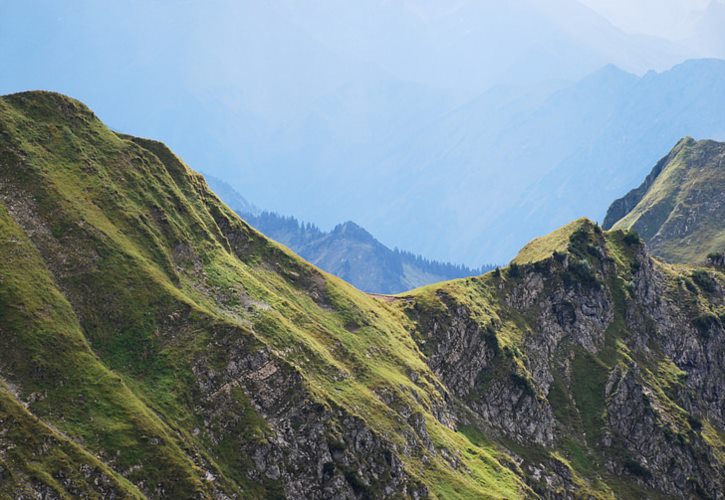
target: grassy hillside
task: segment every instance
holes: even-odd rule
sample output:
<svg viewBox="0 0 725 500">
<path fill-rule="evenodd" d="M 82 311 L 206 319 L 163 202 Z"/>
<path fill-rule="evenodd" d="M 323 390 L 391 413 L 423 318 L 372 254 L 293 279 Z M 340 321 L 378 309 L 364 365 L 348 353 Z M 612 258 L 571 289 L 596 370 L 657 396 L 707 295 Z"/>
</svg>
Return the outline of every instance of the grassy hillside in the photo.
<svg viewBox="0 0 725 500">
<path fill-rule="evenodd" d="M 655 254 L 671 262 L 704 263 L 708 254 L 725 252 L 725 163 L 725 144 L 712 141 L 696 141 L 690 137 L 679 142 L 671 152 L 658 163 L 642 185 L 621 199 L 614 202 L 607 215 L 604 227 L 610 227 L 636 230 L 647 242 Z"/>
<path fill-rule="evenodd" d="M 256 232 L 215 197 L 203 180 L 161 143 L 113 133 L 83 104 L 55 93 L 35 92 L 0 97 L 0 333 L 0 493 L 9 497 L 35 493 L 64 497 L 242 498 L 517 497 L 591 494 L 602 498 L 644 492 L 649 496 L 721 492 L 723 459 L 722 369 L 723 276 L 719 272 L 668 266 L 650 260 L 632 234 L 604 233 L 585 219 L 538 243 L 508 268 L 473 278 L 431 286 L 400 297 L 372 297 L 323 272 Z M 644 432 L 653 443 L 645 450 L 639 447 Z"/>
<path fill-rule="evenodd" d="M 506 456 L 493 445 L 472 445 L 466 436 L 436 420 L 430 408 L 443 402 L 446 393 L 426 364 L 396 311 L 310 266 L 250 228 L 212 194 L 203 181 L 160 143 L 115 135 L 79 102 L 51 93 L 25 93 L 0 99 L 2 232 L 3 260 L 0 316 L 3 342 L 2 374 L 34 416 L 77 440 L 84 453 L 95 455 L 117 474 L 126 477 L 146 495 L 210 496 L 219 491 L 241 495 L 286 490 L 282 473 L 259 468 L 250 458 L 257 445 L 272 438 L 275 414 L 284 414 L 282 389 L 289 391 L 306 405 L 321 413 L 323 441 L 343 455 L 346 466 L 331 460 L 321 465 L 333 486 L 338 481 L 372 493 L 385 486 L 385 478 L 360 477 L 366 470 L 345 455 L 353 444 L 343 428 L 353 418 L 383 449 L 414 448 L 415 452 L 400 455 L 401 491 L 427 486 L 432 495 L 455 492 L 517 497 L 527 488 L 501 461 Z M 397 409 L 384 404 L 381 394 L 393 398 L 428 426 L 426 447 Z M 439 450 L 471 449 L 456 459 L 464 468 L 452 468 Z M 293 386 L 262 388 L 268 370 Z M 34 480 L 61 492 L 63 487 L 39 473 Z M 268 359 L 257 376 L 252 368 L 255 357 Z M 20 476 L 6 488 L 24 488 L 27 482 Z M 372 449 L 360 461 L 377 458 Z"/>
</svg>

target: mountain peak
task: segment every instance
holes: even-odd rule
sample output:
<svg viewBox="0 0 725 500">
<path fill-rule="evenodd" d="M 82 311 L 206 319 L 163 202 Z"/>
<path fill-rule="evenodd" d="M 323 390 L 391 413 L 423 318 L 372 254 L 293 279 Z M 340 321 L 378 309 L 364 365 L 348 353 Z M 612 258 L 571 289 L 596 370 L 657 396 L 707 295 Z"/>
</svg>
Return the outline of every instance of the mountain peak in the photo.
<svg viewBox="0 0 725 500">
<path fill-rule="evenodd" d="M 613 203 L 609 208 L 605 221 L 605 228 L 630 229 L 637 231 L 657 255 L 669 261 L 691 263 L 703 263 L 709 253 L 722 251 L 725 247 L 725 229 L 721 226 L 725 216 L 723 197 L 725 190 L 725 143 L 708 140 L 696 140 L 691 137 L 683 137 L 667 155 L 659 161 L 641 185 Z"/>
<path fill-rule="evenodd" d="M 723 490 L 719 436 L 723 428 L 723 274 L 713 269 L 658 265 L 642 247 L 583 218 L 533 243 L 528 263 L 478 277 L 428 286 L 400 297 L 372 297 L 332 277 L 253 230 L 212 194 L 205 182 L 160 142 L 119 137 L 106 127 L 70 116 L 36 116 L 31 102 L 21 110 L 0 97 L 0 367 L 0 421 L 3 425 L 1 498 L 25 496 L 216 498 L 364 498 L 715 497 Z M 576 258 L 536 260 L 564 247 Z M 355 223 L 337 226 L 340 233 L 360 231 Z"/>
<path fill-rule="evenodd" d="M 91 109 L 83 103 L 73 98 L 56 92 L 41 90 L 33 90 L 0 96 L 3 101 L 18 109 L 22 109 L 23 111 L 37 120 L 50 121 L 48 120 L 59 119 L 66 120 L 74 118 L 80 118 L 84 120 L 92 120 L 97 121 L 98 119 Z"/>
<path fill-rule="evenodd" d="M 568 250 L 573 237 L 576 233 L 591 234 L 598 230 L 598 226 L 592 221 L 586 217 L 582 217 L 546 235 L 533 240 L 522 248 L 512 262 L 516 264 L 526 264 L 544 260 L 549 258 L 555 253 L 562 253 Z"/>
<path fill-rule="evenodd" d="M 334 227 L 332 233 L 339 236 L 348 236 L 357 239 L 374 241 L 378 241 L 365 229 L 352 221 L 347 221 Z"/>
</svg>

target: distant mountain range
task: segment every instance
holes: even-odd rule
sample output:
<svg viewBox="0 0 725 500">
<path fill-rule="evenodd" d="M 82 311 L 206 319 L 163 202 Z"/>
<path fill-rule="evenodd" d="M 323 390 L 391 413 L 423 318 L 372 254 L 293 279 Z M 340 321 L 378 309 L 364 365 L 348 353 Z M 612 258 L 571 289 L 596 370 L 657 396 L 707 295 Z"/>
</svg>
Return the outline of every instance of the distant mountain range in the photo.
<svg viewBox="0 0 725 500">
<path fill-rule="evenodd" d="M 353 220 L 391 247 L 408 248 L 437 260 L 458 262 L 474 267 L 481 262 L 507 262 L 532 234 L 544 234 L 582 215 L 601 222 L 611 201 L 639 184 L 654 163 L 683 136 L 725 140 L 725 60 L 706 59 L 688 61 L 664 72 L 649 72 L 639 77 L 610 64 L 576 82 L 529 86 L 499 85 L 464 103 L 448 100 L 446 95 L 412 83 L 392 85 L 366 80 L 342 87 L 334 94 L 320 99 L 298 120 L 291 120 L 269 137 L 245 146 L 250 156 L 243 169 L 211 172 L 236 186 L 249 186 L 263 207 L 331 227 L 343 220 Z"/>
<path fill-rule="evenodd" d="M 366 292 L 388 294 L 402 292 L 432 283 L 482 274 L 494 268 L 492 264 L 475 268 L 430 260 L 411 252 L 387 248 L 363 228 L 351 221 L 339 224 L 331 231 L 323 231 L 314 224 L 303 222 L 291 216 L 284 216 L 268 211 L 262 211 L 222 180 L 207 174 L 207 181 L 216 194 L 246 221 L 269 238 L 285 245 L 318 267 L 345 280 Z"/>
<path fill-rule="evenodd" d="M 256 172 L 274 170 L 273 164 L 305 163 L 297 178 L 278 178 L 281 193 L 295 185 L 293 199 L 284 198 L 277 206 L 301 207 L 292 213 L 303 219 L 318 213 L 317 223 L 333 225 L 329 213 L 354 221 L 393 247 L 410 248 L 434 259 L 460 262 L 473 267 L 481 262 L 506 262 L 534 234 L 544 234 L 582 215 L 602 222 L 610 202 L 640 184 L 651 166 L 683 136 L 725 140 L 725 60 L 691 60 L 662 73 L 649 72 L 640 77 L 609 65 L 577 82 L 557 89 L 498 86 L 432 121 L 416 120 L 400 122 L 379 137 L 385 137 L 385 146 L 377 149 L 377 135 L 349 149 L 343 139 L 365 129 L 354 128 L 331 139 L 317 127 L 324 122 L 326 131 L 360 124 L 351 113 L 322 100 L 315 118 L 291 125 L 275 137 L 278 146 Z M 375 94 L 378 104 L 395 101 L 397 94 Z M 401 90 L 399 95 L 415 108 L 412 93 Z"/>
<path fill-rule="evenodd" d="M 384 161 L 366 170 L 368 178 L 380 193 L 375 208 L 365 207 L 368 216 L 359 221 L 385 241 L 411 247 L 433 257 L 475 262 L 484 259 L 496 262 L 507 261 L 533 234 L 544 234 L 581 215 L 601 221 L 611 201 L 640 183 L 651 166 L 682 137 L 725 139 L 725 60 L 698 60 L 686 62 L 662 73 L 649 72 L 640 78 L 610 65 L 584 79 L 547 95 L 514 88 L 495 88 L 418 132 L 413 140 L 399 144 L 393 153 Z"/>
<path fill-rule="evenodd" d="M 709 256 L 719 256 L 720 261 L 725 253 L 725 143 L 708 140 L 696 141 L 690 137 L 680 140 L 669 154 L 659 161 L 641 185 L 613 203 L 609 209 L 603 223 L 605 229 L 631 229 L 636 231 L 647 243 L 653 253 L 671 262 L 702 264 L 706 262 Z"/>
<path fill-rule="evenodd" d="M 265 208 L 330 227 L 346 219 L 355 221 L 391 247 L 410 248 L 437 260 L 458 262 L 474 267 L 485 261 L 506 262 L 533 232 L 543 234 L 582 214 L 601 220 L 610 200 L 636 185 L 662 152 L 682 136 L 723 138 L 723 78 L 718 61 L 696 61 L 667 70 L 687 59 L 719 54 L 711 42 L 721 31 L 715 3 L 702 21 L 711 25 L 699 51 L 672 41 L 625 32 L 576 0 L 524 0 L 513 2 L 454 0 L 449 2 L 361 0 L 350 5 L 335 0 L 247 2 L 219 1 L 212 9 L 204 2 L 149 2 L 132 0 L 117 4 L 49 2 L 41 9 L 24 2 L 5 2 L 0 33 L 1 92 L 50 87 L 83 98 L 116 130 L 136 130 L 139 135 L 161 138 L 191 162 L 230 183 Z M 35 46 L 20 56 L 16 47 Z"/>
</svg>

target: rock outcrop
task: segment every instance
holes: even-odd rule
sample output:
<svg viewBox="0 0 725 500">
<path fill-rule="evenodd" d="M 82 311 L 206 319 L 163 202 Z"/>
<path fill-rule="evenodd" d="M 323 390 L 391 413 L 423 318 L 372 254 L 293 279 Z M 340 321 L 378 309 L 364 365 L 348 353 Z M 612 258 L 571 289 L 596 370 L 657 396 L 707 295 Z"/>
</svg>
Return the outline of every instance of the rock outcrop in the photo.
<svg viewBox="0 0 725 500">
<path fill-rule="evenodd" d="M 585 219 L 572 229 L 566 252 L 553 251 L 548 258 L 477 278 L 447 285 L 407 299 L 404 308 L 417 325 L 414 334 L 435 373 L 490 428 L 512 441 L 564 454 L 571 473 L 563 489 L 572 490 L 577 477 L 611 484 L 624 478 L 651 491 L 679 497 L 701 496 L 718 499 L 724 487 L 722 444 L 713 429 L 723 429 L 722 413 L 725 403 L 723 388 L 724 345 L 722 276 L 711 271 L 671 268 L 652 259 L 635 236 L 623 233 L 606 233 Z M 551 465 L 530 450 L 521 453 L 525 470 L 553 472 Z"/>
</svg>

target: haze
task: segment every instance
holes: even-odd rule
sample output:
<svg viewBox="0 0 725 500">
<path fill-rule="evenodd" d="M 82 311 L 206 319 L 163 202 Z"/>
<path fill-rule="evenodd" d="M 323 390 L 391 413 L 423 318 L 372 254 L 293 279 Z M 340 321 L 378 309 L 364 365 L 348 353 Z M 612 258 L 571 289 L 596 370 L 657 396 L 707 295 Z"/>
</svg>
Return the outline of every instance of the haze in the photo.
<svg viewBox="0 0 725 500">
<path fill-rule="evenodd" d="M 583 214 L 601 220 L 608 202 L 638 183 L 651 166 L 682 135 L 724 136 L 722 88 L 698 84 L 723 68 L 715 61 L 672 67 L 689 59 L 725 57 L 724 3 L 699 1 L 528 0 L 512 2 L 405 0 L 231 2 L 222 0 L 96 2 L 86 1 L 0 2 L 0 94 L 30 89 L 56 90 L 84 101 L 117 130 L 164 140 L 194 168 L 224 179 L 256 205 L 329 227 L 346 220 L 357 221 L 387 245 L 408 249 L 427 256 L 477 266 L 488 262 L 505 263 L 523 243 Z M 637 117 L 649 117 L 646 100 L 658 98 L 656 110 L 668 99 L 677 118 L 676 126 L 644 130 Z M 608 185 L 594 196 L 592 182 L 604 176 Z M 677 107 L 678 98 L 688 95 L 687 106 Z M 632 95 L 643 108 L 633 113 Z"/>
</svg>

